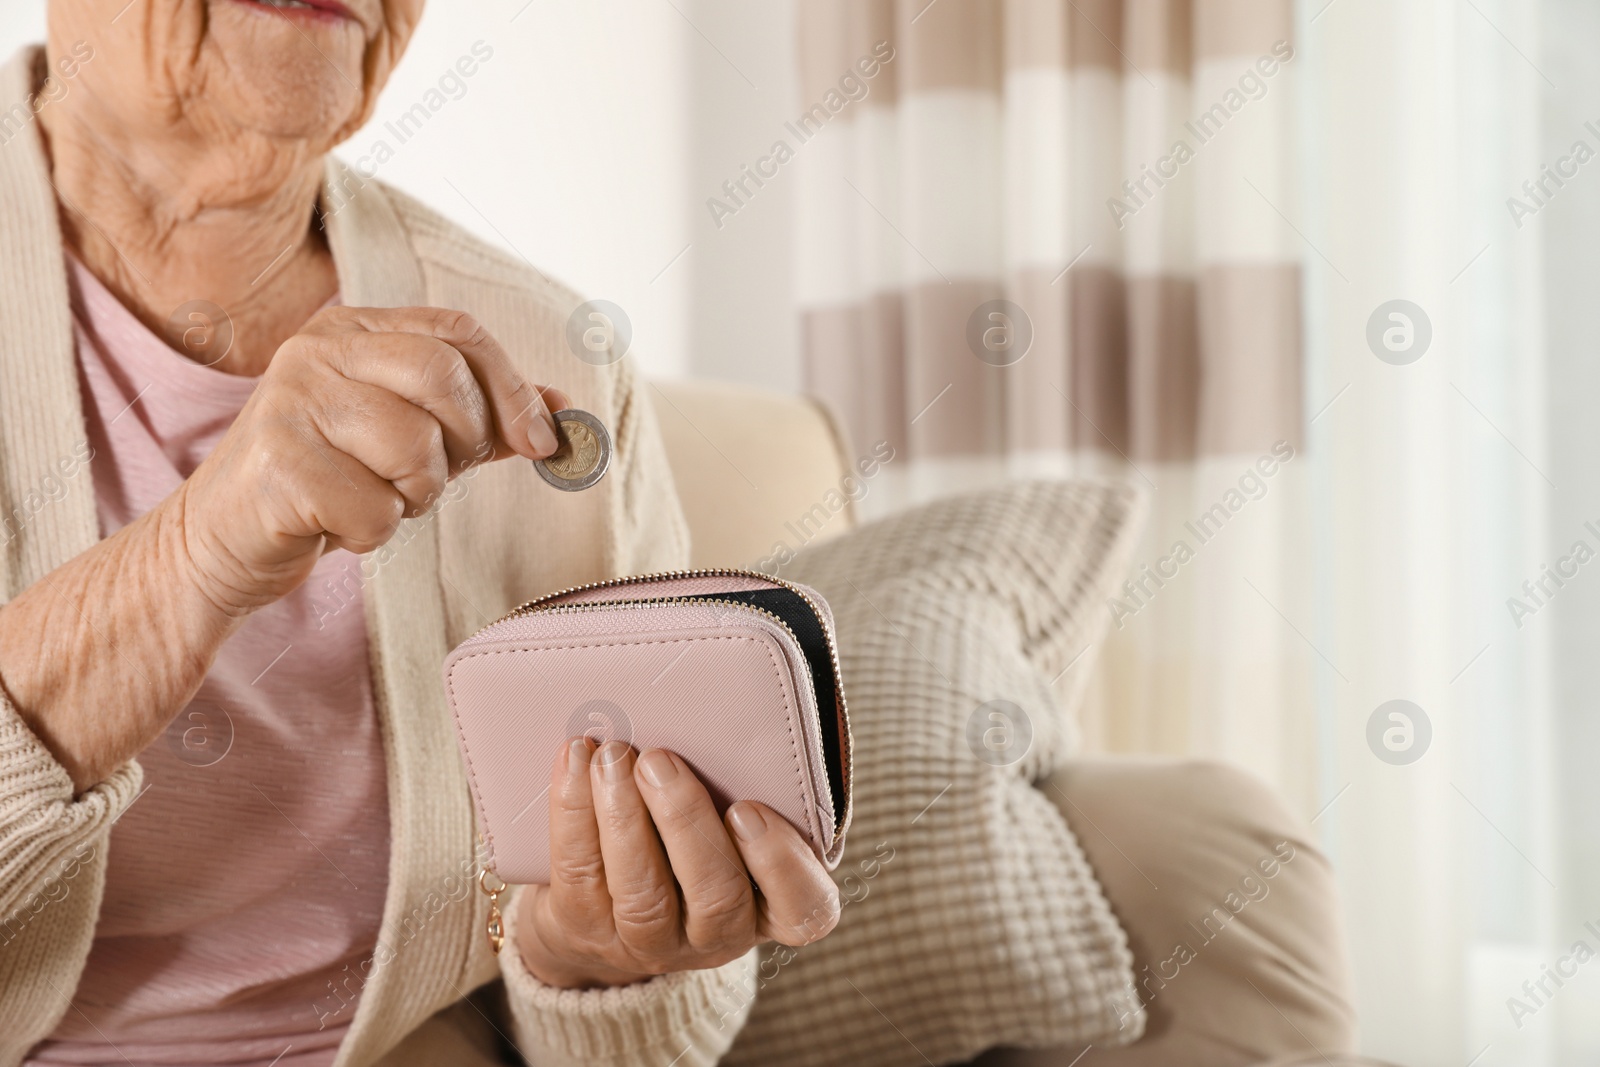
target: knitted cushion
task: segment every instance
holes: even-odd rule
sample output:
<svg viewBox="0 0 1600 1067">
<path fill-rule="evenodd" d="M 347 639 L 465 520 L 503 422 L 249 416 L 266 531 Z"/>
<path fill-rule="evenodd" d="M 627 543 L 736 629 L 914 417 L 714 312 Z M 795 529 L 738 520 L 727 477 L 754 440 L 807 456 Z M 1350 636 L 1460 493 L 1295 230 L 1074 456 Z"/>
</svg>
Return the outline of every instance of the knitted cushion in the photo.
<svg viewBox="0 0 1600 1067">
<path fill-rule="evenodd" d="M 1090 482 L 1035 482 L 944 500 L 894 516 L 803 552 L 781 574 L 813 586 L 827 598 L 835 615 L 853 737 L 855 815 L 843 861 L 835 876 L 845 902 L 839 926 L 828 938 L 801 949 L 764 949 L 755 1009 L 725 1063 L 937 1065 L 964 1060 L 989 1047 L 1115 1046 L 1138 1038 L 1143 1028 L 1128 945 L 1068 824 L 1034 784 L 1055 770 L 1077 747 L 1073 717 L 1097 642 L 1109 619 L 1105 601 L 1127 566 L 1142 501 L 1130 487 Z M 1054 694 L 1051 682 L 1065 671 L 1067 701 Z"/>
</svg>

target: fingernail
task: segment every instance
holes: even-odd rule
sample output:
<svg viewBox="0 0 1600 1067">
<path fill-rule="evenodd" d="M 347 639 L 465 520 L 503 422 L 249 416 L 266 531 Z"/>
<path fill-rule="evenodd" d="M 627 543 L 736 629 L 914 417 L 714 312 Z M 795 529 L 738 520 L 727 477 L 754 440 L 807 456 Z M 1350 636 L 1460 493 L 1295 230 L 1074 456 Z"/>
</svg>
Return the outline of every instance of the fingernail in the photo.
<svg viewBox="0 0 1600 1067">
<path fill-rule="evenodd" d="M 625 758 L 631 749 L 627 744 L 617 741 L 609 741 L 596 750 L 593 760 L 600 765 L 603 777 L 609 781 L 615 782 L 624 780 L 630 774 L 630 768 L 626 765 Z"/>
<path fill-rule="evenodd" d="M 660 750 L 653 750 L 640 757 L 638 768 L 646 780 L 653 786 L 659 788 L 663 787 L 677 776 L 678 770 L 670 754 Z"/>
<path fill-rule="evenodd" d="M 528 427 L 528 438 L 530 444 L 540 457 L 544 458 L 554 453 L 560 445 L 554 430 L 554 423 L 548 414 L 542 414 L 533 418 Z"/>
<path fill-rule="evenodd" d="M 740 802 L 728 808 L 728 816 L 735 834 L 742 841 L 751 842 L 756 840 L 766 833 L 768 828 L 764 817 L 760 810 L 752 805 Z"/>
<path fill-rule="evenodd" d="M 569 774 L 576 775 L 586 773 L 591 757 L 590 743 L 586 737 L 575 738 L 569 743 L 568 760 Z"/>
</svg>

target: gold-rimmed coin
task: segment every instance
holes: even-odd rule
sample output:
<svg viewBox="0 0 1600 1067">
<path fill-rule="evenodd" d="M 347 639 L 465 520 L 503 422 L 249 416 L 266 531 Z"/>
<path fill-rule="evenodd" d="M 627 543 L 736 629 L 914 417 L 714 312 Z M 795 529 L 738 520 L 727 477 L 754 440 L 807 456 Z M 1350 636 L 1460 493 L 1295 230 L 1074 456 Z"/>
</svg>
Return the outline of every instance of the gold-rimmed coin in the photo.
<svg viewBox="0 0 1600 1067">
<path fill-rule="evenodd" d="M 603 477 L 609 466 L 613 447 L 609 433 L 603 423 L 589 412 L 578 409 L 568 409 L 553 413 L 560 445 L 554 454 L 534 464 L 542 478 L 553 487 L 566 491 L 578 491 L 592 486 Z"/>
</svg>

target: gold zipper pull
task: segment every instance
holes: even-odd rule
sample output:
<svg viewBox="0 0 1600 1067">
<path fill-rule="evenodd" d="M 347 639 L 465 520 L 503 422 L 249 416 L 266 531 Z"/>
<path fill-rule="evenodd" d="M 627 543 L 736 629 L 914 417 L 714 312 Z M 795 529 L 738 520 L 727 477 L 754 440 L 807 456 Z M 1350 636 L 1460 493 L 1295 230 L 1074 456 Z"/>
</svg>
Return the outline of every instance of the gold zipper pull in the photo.
<svg viewBox="0 0 1600 1067">
<path fill-rule="evenodd" d="M 503 918 L 499 905 L 499 898 L 509 887 L 495 875 L 499 886 L 491 889 L 485 879 L 492 873 L 486 868 L 480 872 L 478 880 L 479 887 L 489 898 L 489 915 L 486 928 L 487 937 L 494 953 L 498 956 L 505 942 Z"/>
</svg>

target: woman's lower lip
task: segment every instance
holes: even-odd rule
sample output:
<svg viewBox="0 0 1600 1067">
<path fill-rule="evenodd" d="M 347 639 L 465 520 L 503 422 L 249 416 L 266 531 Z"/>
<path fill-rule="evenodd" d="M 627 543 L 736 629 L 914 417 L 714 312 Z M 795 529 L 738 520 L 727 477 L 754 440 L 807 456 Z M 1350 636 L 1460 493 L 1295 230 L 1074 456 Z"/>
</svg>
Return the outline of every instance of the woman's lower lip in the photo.
<svg viewBox="0 0 1600 1067">
<path fill-rule="evenodd" d="M 352 20 L 353 17 L 345 6 L 335 0 L 304 0 L 308 6 L 292 5 L 280 6 L 260 0 L 234 0 L 237 2 L 260 11 L 291 17 L 299 17 L 316 21 Z"/>
</svg>

